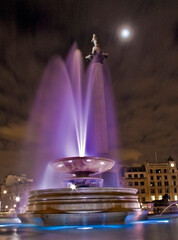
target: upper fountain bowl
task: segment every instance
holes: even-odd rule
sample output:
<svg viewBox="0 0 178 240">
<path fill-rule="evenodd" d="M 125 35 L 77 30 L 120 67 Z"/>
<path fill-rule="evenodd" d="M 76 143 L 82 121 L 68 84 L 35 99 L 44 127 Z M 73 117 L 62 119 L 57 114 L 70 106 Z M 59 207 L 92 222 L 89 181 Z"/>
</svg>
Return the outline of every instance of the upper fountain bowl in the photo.
<svg viewBox="0 0 178 240">
<path fill-rule="evenodd" d="M 83 157 L 73 157 L 63 158 L 59 159 L 54 162 L 51 163 L 52 167 L 56 170 L 62 172 L 74 174 L 77 176 L 98 174 L 106 171 L 111 169 L 114 165 L 115 164 L 114 160 L 106 158 L 100 157 L 94 157 L 87 156 Z"/>
</svg>

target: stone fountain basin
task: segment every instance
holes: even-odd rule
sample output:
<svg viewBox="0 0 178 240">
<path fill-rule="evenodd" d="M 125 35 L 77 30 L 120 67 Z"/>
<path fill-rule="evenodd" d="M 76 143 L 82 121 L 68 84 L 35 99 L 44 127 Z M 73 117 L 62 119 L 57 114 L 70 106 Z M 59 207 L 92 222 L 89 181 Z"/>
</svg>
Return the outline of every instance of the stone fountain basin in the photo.
<svg viewBox="0 0 178 240">
<path fill-rule="evenodd" d="M 63 158 L 59 159 L 54 162 L 51 163 L 52 167 L 56 170 L 62 172 L 74 174 L 79 175 L 80 173 L 84 173 L 88 175 L 97 174 L 110 170 L 114 165 L 115 164 L 114 160 L 106 158 L 100 157 L 94 157 L 87 156 L 83 157 L 73 157 Z"/>
</svg>

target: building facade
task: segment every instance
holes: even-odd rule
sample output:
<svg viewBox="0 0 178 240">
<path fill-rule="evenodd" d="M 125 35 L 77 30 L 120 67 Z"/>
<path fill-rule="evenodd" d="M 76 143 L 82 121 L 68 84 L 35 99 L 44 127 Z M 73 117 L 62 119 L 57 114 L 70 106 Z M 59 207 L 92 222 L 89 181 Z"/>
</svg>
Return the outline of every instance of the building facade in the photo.
<svg viewBox="0 0 178 240">
<path fill-rule="evenodd" d="M 163 163 L 146 163 L 140 166 L 133 166 L 131 167 L 127 166 L 123 167 L 122 183 L 123 185 L 124 186 L 137 188 L 138 190 L 139 201 L 142 203 L 146 202 L 150 202 L 156 200 L 161 200 L 163 196 L 163 195 L 168 194 L 170 197 L 170 201 L 177 201 L 178 199 L 178 172 L 177 168 L 176 163 L 173 158 L 169 157 L 167 162 Z"/>
<path fill-rule="evenodd" d="M 1 212 L 11 212 L 13 211 L 17 213 L 22 212 L 23 212 L 26 205 L 28 194 L 28 190 L 29 192 L 32 188 L 33 184 L 33 180 L 29 178 L 28 179 L 26 174 L 23 174 L 19 176 L 17 175 L 9 175 L 5 177 L 1 186 Z"/>
</svg>

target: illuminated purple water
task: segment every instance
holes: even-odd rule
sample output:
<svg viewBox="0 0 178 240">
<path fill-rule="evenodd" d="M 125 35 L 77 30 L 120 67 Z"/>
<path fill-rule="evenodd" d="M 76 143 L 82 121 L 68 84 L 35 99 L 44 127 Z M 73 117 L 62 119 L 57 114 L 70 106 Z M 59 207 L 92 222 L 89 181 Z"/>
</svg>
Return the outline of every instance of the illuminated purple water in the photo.
<svg viewBox="0 0 178 240">
<path fill-rule="evenodd" d="M 59 158 L 79 156 L 112 156 L 111 152 L 117 145 L 116 136 L 117 132 L 115 123 L 111 90 L 111 84 L 107 68 L 105 64 L 96 63 L 92 62 L 89 66 L 85 74 L 83 64 L 81 53 L 74 45 L 65 62 L 58 56 L 54 56 L 49 62 L 43 76 L 32 111 L 29 123 L 29 135 L 33 136 L 31 140 L 32 144 L 32 153 L 35 164 L 35 168 L 34 174 L 39 177 L 44 176 L 40 188 L 60 187 L 60 181 L 63 177 L 50 168 L 49 163 Z"/>
</svg>

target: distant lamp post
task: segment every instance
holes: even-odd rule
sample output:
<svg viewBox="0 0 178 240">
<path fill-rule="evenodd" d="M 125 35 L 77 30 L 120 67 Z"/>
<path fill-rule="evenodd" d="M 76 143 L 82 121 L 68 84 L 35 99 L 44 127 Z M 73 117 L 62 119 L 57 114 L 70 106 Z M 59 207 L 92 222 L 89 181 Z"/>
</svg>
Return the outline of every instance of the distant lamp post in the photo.
<svg viewBox="0 0 178 240">
<path fill-rule="evenodd" d="M 18 196 L 15 198 L 16 202 L 19 202 L 20 201 L 20 197 Z"/>
<path fill-rule="evenodd" d="M 16 204 L 14 204 L 14 208 L 16 208 Z"/>
<path fill-rule="evenodd" d="M 4 190 L 3 193 L 6 194 L 7 194 L 7 190 Z"/>
<path fill-rule="evenodd" d="M 7 206 L 6 204 L 5 209 L 8 209 L 8 205 Z"/>
</svg>

